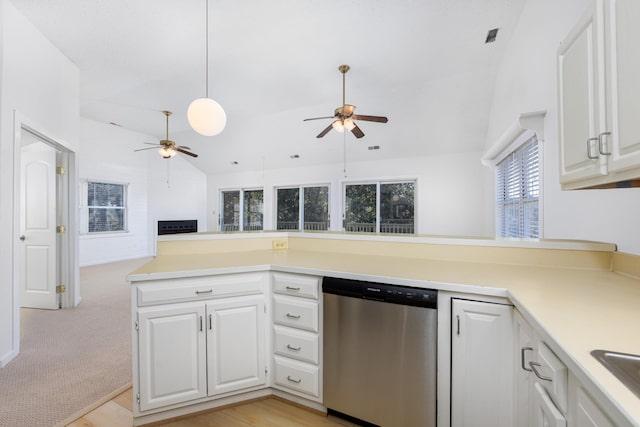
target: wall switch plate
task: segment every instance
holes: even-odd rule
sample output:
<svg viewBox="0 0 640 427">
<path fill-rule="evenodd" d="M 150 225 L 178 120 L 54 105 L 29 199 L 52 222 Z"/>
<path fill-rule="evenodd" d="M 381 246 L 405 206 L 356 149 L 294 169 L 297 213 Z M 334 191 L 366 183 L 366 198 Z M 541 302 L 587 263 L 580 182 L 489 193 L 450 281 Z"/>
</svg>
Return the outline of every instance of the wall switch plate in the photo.
<svg viewBox="0 0 640 427">
<path fill-rule="evenodd" d="M 279 249 L 287 249 L 288 247 L 288 241 L 286 240 L 273 240 L 272 243 L 272 249 L 276 250 Z"/>
</svg>

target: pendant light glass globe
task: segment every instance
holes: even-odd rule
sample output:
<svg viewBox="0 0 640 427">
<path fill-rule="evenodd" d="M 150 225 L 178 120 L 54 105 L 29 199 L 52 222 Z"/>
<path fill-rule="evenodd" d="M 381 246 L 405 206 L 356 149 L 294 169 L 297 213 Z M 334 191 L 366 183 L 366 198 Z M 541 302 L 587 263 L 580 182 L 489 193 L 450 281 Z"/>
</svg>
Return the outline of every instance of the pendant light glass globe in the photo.
<svg viewBox="0 0 640 427">
<path fill-rule="evenodd" d="M 222 132 L 226 125 L 226 114 L 223 108 L 215 100 L 208 98 L 200 98 L 193 101 L 188 107 L 187 116 L 190 126 L 199 134 L 207 136 L 213 136 Z"/>
</svg>

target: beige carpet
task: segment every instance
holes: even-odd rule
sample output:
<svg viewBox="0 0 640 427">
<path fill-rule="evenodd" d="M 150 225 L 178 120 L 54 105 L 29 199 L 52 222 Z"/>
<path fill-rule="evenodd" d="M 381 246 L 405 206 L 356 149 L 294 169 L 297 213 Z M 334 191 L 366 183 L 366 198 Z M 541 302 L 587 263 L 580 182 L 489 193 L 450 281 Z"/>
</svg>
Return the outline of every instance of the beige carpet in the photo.
<svg viewBox="0 0 640 427">
<path fill-rule="evenodd" d="M 131 381 L 130 287 L 125 280 L 127 274 L 150 259 L 141 259 L 81 268 L 80 275 L 82 302 L 77 308 L 52 311 L 31 309 L 21 309 L 21 353 L 0 372 L 0 426 L 15 427 L 21 426 L 40 427 L 49 427 L 77 412 Z"/>
</svg>

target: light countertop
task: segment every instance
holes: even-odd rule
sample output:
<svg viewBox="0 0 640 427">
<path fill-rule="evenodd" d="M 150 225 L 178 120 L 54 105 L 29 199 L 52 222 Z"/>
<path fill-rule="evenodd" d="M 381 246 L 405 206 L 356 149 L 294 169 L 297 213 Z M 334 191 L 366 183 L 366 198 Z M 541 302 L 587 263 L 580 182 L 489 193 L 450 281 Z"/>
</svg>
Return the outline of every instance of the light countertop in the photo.
<svg viewBox="0 0 640 427">
<path fill-rule="evenodd" d="M 541 332 L 543 337 L 583 383 L 591 383 L 601 390 L 633 425 L 640 426 L 640 400 L 589 354 L 592 349 L 602 349 L 640 355 L 640 280 L 600 268 L 584 268 L 532 265 L 511 265 L 489 262 L 411 258 L 403 256 L 346 254 L 321 251 L 288 249 L 284 250 L 259 250 L 209 254 L 199 253 L 160 255 L 130 275 L 128 279 L 135 284 L 151 280 L 268 270 L 325 276 L 334 276 L 403 285 L 433 288 L 446 291 L 496 296 L 509 298 L 526 319 Z"/>
</svg>

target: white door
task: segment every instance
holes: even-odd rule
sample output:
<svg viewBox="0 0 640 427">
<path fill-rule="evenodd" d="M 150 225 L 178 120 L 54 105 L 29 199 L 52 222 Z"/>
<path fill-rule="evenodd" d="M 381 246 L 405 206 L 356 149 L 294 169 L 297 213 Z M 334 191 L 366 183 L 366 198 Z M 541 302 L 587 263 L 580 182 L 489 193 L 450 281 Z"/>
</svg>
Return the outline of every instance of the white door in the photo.
<svg viewBox="0 0 640 427">
<path fill-rule="evenodd" d="M 452 314 L 451 421 L 451 427 L 478 426 L 507 427 L 513 426 L 513 351 L 512 318 L 513 306 L 506 305 L 453 299 Z"/>
<path fill-rule="evenodd" d="M 562 44 L 558 52 L 558 65 L 559 127 L 561 166 L 560 182 L 566 183 L 607 174 L 607 155 L 600 155 L 598 137 L 604 124 L 605 100 L 599 91 L 600 77 L 598 65 L 598 53 L 597 45 L 600 31 L 594 5 Z"/>
<path fill-rule="evenodd" d="M 138 315 L 139 374 L 140 411 L 142 411 L 188 401 L 206 396 L 206 337 L 204 329 L 205 308 L 203 303 L 191 303 L 189 304 L 177 304 L 170 307 L 155 307 L 140 310 Z"/>
<path fill-rule="evenodd" d="M 23 151 L 21 155 L 21 201 L 20 228 L 21 232 L 20 271 L 20 299 L 22 307 L 49 309 L 55 309 L 59 307 L 56 291 L 56 280 L 58 276 L 56 250 L 57 246 L 56 235 L 56 153 L 54 149 L 41 144 L 44 149 L 37 151 Z"/>
<path fill-rule="evenodd" d="M 251 296 L 223 299 L 207 303 L 207 346 L 208 392 L 209 396 L 266 384 L 266 367 L 264 295 Z"/>
</svg>

